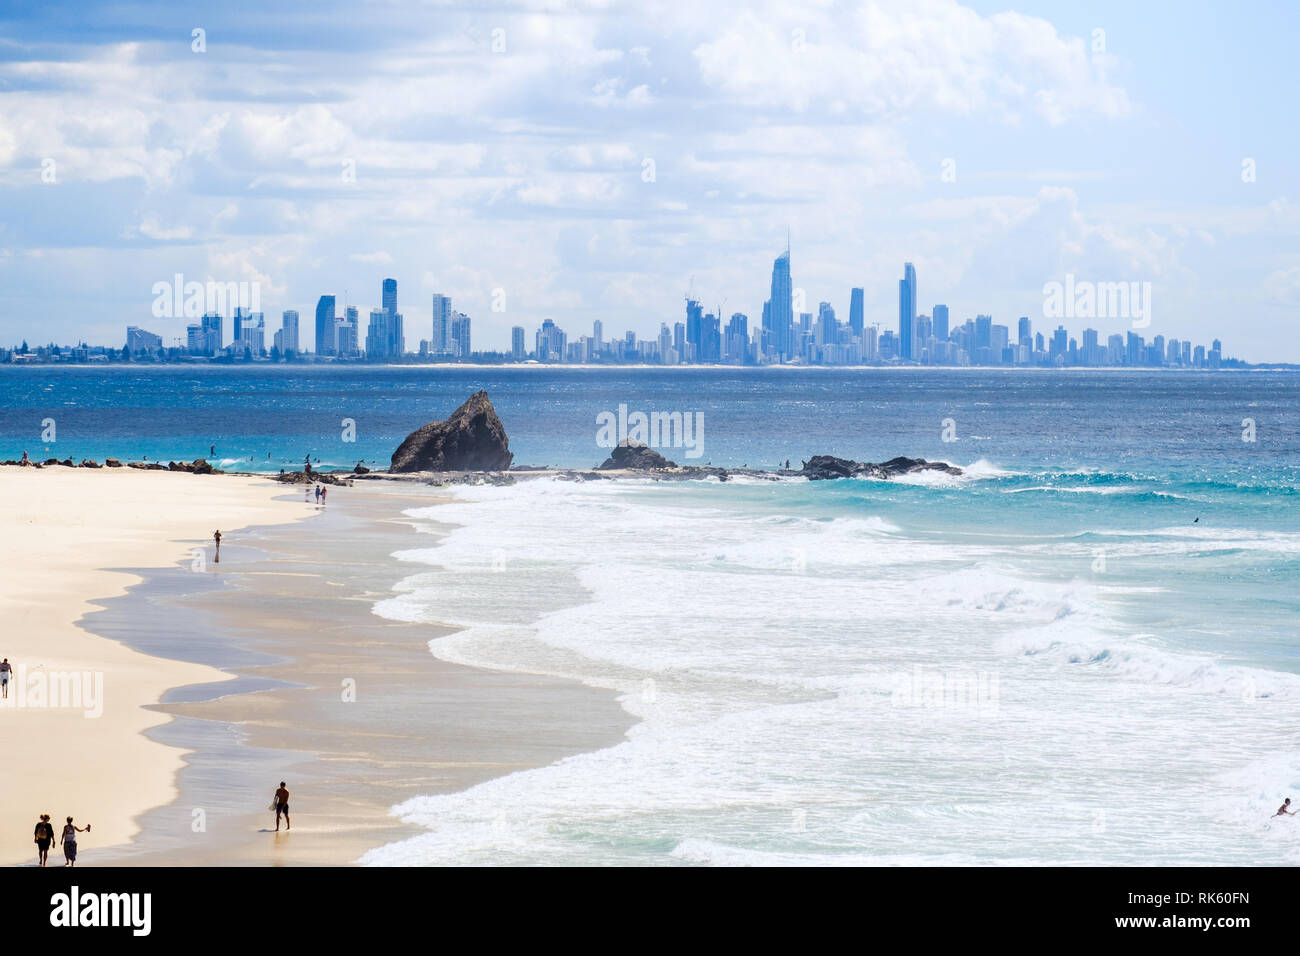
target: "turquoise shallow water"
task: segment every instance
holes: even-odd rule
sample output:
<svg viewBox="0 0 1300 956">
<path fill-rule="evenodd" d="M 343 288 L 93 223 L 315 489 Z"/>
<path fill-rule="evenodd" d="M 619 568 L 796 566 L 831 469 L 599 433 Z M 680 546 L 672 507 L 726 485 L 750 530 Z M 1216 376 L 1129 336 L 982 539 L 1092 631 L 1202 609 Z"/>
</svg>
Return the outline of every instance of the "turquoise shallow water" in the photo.
<svg viewBox="0 0 1300 956">
<path fill-rule="evenodd" d="M 968 474 L 890 482 L 523 482 L 509 488 L 459 488 L 455 501 L 409 516 L 457 525 L 450 535 L 394 557 L 395 592 L 375 613 L 462 627 L 430 647 L 437 656 L 483 666 L 566 675 L 616 690 L 639 722 L 623 745 L 449 795 L 414 799 L 398 811 L 429 828 L 425 836 L 371 853 L 366 862 L 905 863 L 1296 863 L 1300 834 L 1291 820 L 1268 819 L 1285 795 L 1299 796 L 1300 612 L 1300 377 L 1286 374 L 807 370 L 33 369 L 0 371 L 0 457 L 36 454 L 41 419 L 56 419 L 58 457 L 199 457 L 216 443 L 218 460 L 293 465 L 308 451 L 328 464 L 381 461 L 411 428 L 448 412 L 476 387 L 489 388 L 521 464 L 590 466 L 606 455 L 596 442 L 596 416 L 619 408 L 703 415 L 702 462 L 755 466 L 824 452 L 875 461 L 906 453 L 957 462 Z M 357 441 L 341 441 L 342 419 L 355 421 Z"/>
</svg>

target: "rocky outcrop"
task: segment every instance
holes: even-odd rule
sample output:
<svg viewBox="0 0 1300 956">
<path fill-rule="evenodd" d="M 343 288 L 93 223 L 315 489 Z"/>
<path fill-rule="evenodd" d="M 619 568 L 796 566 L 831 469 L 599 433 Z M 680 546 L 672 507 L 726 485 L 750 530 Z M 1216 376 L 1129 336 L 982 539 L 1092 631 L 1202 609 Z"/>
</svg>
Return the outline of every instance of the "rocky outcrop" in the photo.
<svg viewBox="0 0 1300 956">
<path fill-rule="evenodd" d="M 204 459 L 200 458 L 190 463 L 170 461 L 166 467 L 169 471 L 190 473 L 195 474 L 221 474 L 222 472 L 216 469 Z"/>
<path fill-rule="evenodd" d="M 801 475 L 811 480 L 825 480 L 848 477 L 862 477 L 882 479 L 890 479 L 896 476 L 921 471 L 937 471 L 953 475 L 962 475 L 961 469 L 943 462 L 933 462 L 922 459 L 912 459 L 900 456 L 883 463 L 858 462 L 826 455 L 817 455 L 802 463 Z"/>
<path fill-rule="evenodd" d="M 615 447 L 610 456 L 599 466 L 597 470 L 658 470 L 677 467 L 675 463 L 669 460 L 643 443 L 627 440 Z"/>
<path fill-rule="evenodd" d="M 488 471 L 509 469 L 513 454 L 509 451 L 507 434 L 485 390 L 475 393 L 444 421 L 431 422 L 411 433 L 392 454 L 390 471 L 396 473 L 431 471 Z"/>
<path fill-rule="evenodd" d="M 281 472 L 274 477 L 276 481 L 291 484 L 302 484 L 351 485 L 350 481 L 346 480 L 347 473 L 343 473 L 342 477 L 334 473 L 316 472 L 308 473 L 301 471 L 293 471 L 289 472 Z"/>
<path fill-rule="evenodd" d="M 107 458 L 105 462 L 105 466 L 111 468 L 118 468 L 123 467 L 122 463 L 120 460 L 113 458 Z"/>
</svg>

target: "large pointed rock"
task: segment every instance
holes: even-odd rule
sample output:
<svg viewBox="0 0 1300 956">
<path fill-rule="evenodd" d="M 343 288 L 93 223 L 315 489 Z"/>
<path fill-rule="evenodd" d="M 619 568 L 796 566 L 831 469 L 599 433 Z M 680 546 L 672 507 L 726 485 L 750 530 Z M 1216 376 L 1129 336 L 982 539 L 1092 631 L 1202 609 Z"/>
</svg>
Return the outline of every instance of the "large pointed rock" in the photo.
<svg viewBox="0 0 1300 956">
<path fill-rule="evenodd" d="M 486 392 L 481 390 L 475 393 L 446 420 L 427 424 L 411 433 L 392 455 L 390 471 L 396 473 L 426 471 L 483 471 L 508 469 L 512 459 L 505 430 Z"/>
</svg>

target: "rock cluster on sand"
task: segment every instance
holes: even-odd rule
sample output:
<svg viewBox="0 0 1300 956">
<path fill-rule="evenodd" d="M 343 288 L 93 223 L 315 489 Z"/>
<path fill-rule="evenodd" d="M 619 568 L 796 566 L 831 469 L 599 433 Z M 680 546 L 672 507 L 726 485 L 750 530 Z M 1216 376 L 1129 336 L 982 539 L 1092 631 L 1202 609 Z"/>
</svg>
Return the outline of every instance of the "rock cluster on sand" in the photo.
<svg viewBox="0 0 1300 956">
<path fill-rule="evenodd" d="M 474 394 L 444 421 L 431 422 L 411 433 L 391 456 L 390 473 L 436 471 L 491 471 L 509 469 L 512 458 L 505 430 L 486 392 L 481 390 Z"/>
<path fill-rule="evenodd" d="M 130 468 L 142 470 L 165 470 L 196 474 L 224 474 L 221 470 L 213 468 L 205 459 L 197 459 L 190 463 L 173 461 L 167 464 L 148 462 L 129 462 L 124 465 Z M 45 466 L 60 466 L 74 468 L 99 469 L 106 467 L 111 468 L 124 468 L 122 460 L 108 457 L 103 465 L 92 459 L 83 459 L 78 465 L 70 458 L 62 460 L 51 458 L 41 463 L 30 461 L 6 461 L 1 464 L 41 468 Z"/>
<path fill-rule="evenodd" d="M 931 462 L 924 459 L 912 459 L 900 456 L 883 463 L 858 462 L 827 455 L 817 455 L 804 462 L 799 473 L 810 480 L 824 480 L 848 477 L 864 477 L 884 479 L 920 471 L 937 471 L 953 475 L 962 475 L 961 469 L 943 462 Z"/>
<path fill-rule="evenodd" d="M 676 468 L 677 465 L 643 443 L 626 440 L 617 446 L 606 460 L 598 466 L 598 470 L 654 470 Z"/>
<path fill-rule="evenodd" d="M 167 466 L 167 470 L 197 474 L 217 474 L 221 473 L 219 470 L 215 469 L 204 459 L 200 458 L 195 460 L 191 463 L 177 462 L 169 462 Z"/>
<path fill-rule="evenodd" d="M 274 476 L 275 480 L 283 483 L 300 484 L 349 485 L 352 483 L 347 480 L 350 473 L 330 473 L 314 471 L 310 473 L 299 471 L 282 472 Z"/>
</svg>

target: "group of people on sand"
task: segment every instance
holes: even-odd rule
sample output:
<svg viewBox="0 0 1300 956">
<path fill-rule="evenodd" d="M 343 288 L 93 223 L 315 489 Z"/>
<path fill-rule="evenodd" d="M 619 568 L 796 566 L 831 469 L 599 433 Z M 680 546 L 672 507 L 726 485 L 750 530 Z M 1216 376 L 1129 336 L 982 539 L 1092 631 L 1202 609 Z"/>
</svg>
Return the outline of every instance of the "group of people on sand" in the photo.
<svg viewBox="0 0 1300 956">
<path fill-rule="evenodd" d="M 41 814 L 34 832 L 34 841 L 37 847 L 39 859 L 38 866 L 47 866 L 48 852 L 55 838 L 54 826 L 50 821 L 50 814 Z M 81 832 L 89 832 L 91 828 L 89 823 L 83 828 L 75 826 L 73 817 L 68 815 L 59 840 L 65 854 L 65 866 L 75 866 L 77 855 L 77 834 Z"/>
<path fill-rule="evenodd" d="M 55 828 L 51 821 L 51 814 L 41 814 L 34 830 L 34 842 L 38 851 L 38 866 L 47 866 L 48 854 L 52 845 L 55 841 Z M 77 856 L 77 834 L 92 830 L 89 822 L 84 828 L 76 826 L 72 816 L 68 816 L 59 836 L 58 841 L 63 850 L 65 858 L 65 866 L 75 867 Z M 275 792 L 270 809 L 274 809 L 276 816 L 276 833 L 280 830 L 281 817 L 283 816 L 286 830 L 291 829 L 289 810 L 289 793 L 285 781 L 281 781 Z"/>
</svg>

